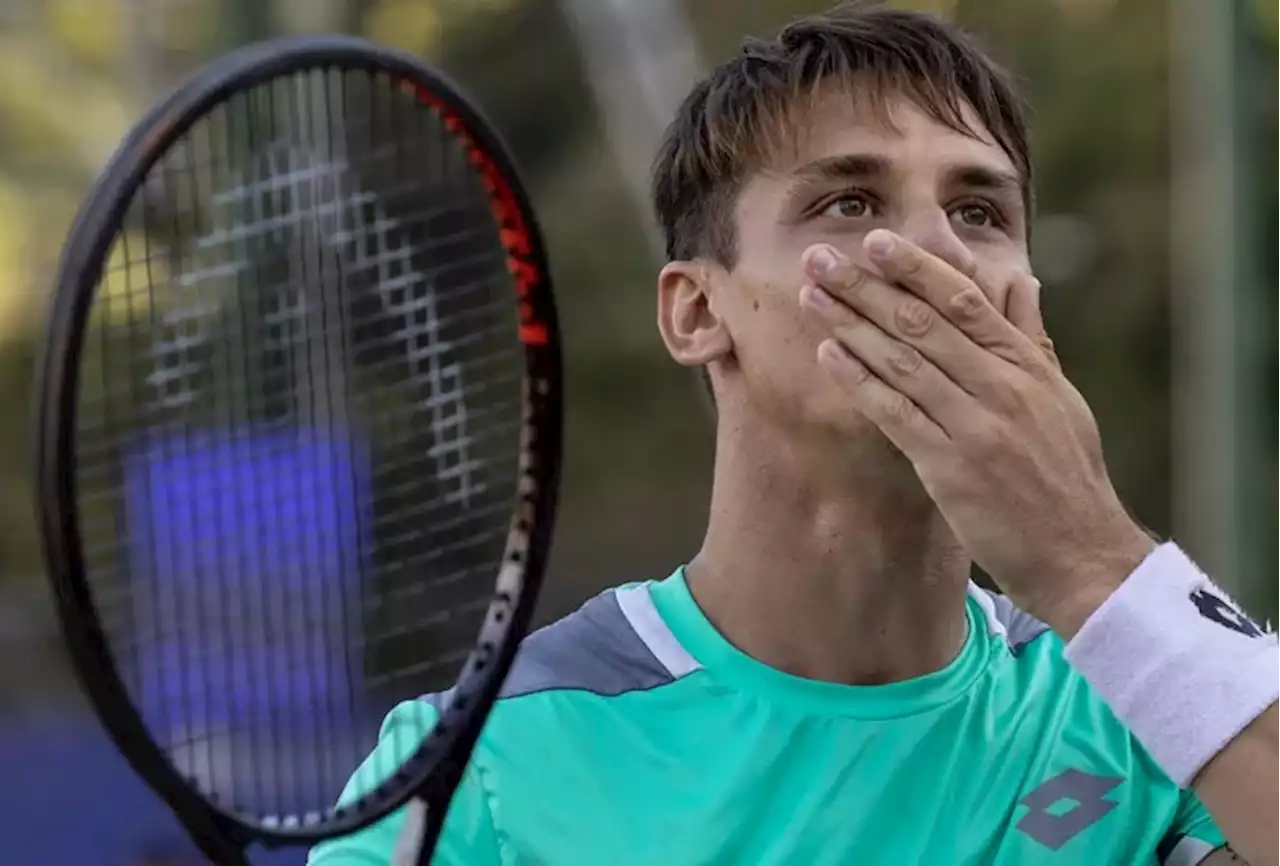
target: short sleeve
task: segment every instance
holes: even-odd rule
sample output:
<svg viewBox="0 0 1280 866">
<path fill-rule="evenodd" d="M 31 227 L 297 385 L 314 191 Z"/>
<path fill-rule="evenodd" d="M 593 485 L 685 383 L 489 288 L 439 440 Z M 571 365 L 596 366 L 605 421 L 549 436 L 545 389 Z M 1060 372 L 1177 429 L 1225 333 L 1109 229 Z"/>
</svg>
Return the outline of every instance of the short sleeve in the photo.
<svg viewBox="0 0 1280 866">
<path fill-rule="evenodd" d="M 1183 790 L 1174 821 L 1157 849 L 1159 866 L 1196 866 L 1210 853 L 1226 844 L 1226 839 L 1192 790 Z"/>
<path fill-rule="evenodd" d="M 498 866 L 501 861 L 487 795 L 475 767 L 470 766 L 454 796 L 432 862 L 436 866 Z M 352 776 L 338 802 L 354 799 L 395 769 L 434 727 L 436 712 L 425 700 L 401 703 L 388 715 L 381 728 L 378 744 Z M 406 817 L 402 808 L 357 833 L 318 844 L 310 853 L 307 866 L 388 866 Z"/>
</svg>

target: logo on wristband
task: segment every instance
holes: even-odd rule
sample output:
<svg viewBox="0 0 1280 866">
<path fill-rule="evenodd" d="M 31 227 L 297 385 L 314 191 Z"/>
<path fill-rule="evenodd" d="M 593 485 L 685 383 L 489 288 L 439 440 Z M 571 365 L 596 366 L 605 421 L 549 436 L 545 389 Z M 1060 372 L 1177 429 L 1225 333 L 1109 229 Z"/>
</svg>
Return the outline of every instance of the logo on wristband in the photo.
<svg viewBox="0 0 1280 866">
<path fill-rule="evenodd" d="M 1192 591 L 1189 597 L 1203 617 L 1224 627 L 1249 637 L 1262 637 L 1263 631 L 1257 624 L 1222 598 L 1202 588 Z"/>
</svg>

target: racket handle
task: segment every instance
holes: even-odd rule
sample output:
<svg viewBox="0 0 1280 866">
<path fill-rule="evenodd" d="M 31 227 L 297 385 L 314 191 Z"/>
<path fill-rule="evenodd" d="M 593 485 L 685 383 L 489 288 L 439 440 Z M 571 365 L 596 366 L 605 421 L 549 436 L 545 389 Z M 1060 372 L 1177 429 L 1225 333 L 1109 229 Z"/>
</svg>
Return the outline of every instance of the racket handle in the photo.
<svg viewBox="0 0 1280 866">
<path fill-rule="evenodd" d="M 423 797 L 415 797 L 405 806 L 405 819 L 389 866 L 429 866 L 443 825 L 443 815 L 440 810 L 431 808 Z"/>
</svg>

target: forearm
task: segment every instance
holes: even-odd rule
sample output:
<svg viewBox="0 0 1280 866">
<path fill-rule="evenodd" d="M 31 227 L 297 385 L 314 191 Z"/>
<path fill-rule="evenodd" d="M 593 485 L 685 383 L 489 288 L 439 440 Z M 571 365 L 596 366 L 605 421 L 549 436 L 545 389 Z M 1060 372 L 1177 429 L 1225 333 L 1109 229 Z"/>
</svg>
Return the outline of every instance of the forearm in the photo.
<svg viewBox="0 0 1280 866">
<path fill-rule="evenodd" d="M 1277 780 L 1280 774 L 1280 716 L 1275 703 L 1238 735 L 1201 770 L 1193 784 L 1197 795 L 1229 841 L 1233 849 L 1251 866 L 1275 866 L 1278 861 L 1277 811 L 1278 807 Z"/>
</svg>

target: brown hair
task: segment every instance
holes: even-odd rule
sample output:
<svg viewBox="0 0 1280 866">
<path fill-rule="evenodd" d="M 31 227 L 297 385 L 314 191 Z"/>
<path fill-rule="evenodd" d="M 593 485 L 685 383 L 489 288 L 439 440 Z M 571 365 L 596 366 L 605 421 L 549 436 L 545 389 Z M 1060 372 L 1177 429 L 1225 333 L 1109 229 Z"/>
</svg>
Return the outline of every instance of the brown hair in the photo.
<svg viewBox="0 0 1280 866">
<path fill-rule="evenodd" d="M 888 98 L 903 95 L 940 123 L 965 134 L 978 134 L 963 118 L 966 103 L 1020 171 L 1029 220 L 1031 211 L 1031 176 L 1024 109 L 1009 74 L 985 54 L 964 31 L 930 14 L 897 10 L 866 1 L 842 3 L 827 14 L 797 20 L 783 29 L 775 40 L 747 39 L 738 55 L 717 68 L 688 94 L 666 132 L 654 166 L 652 197 L 669 261 L 709 257 L 730 268 L 737 259 L 734 205 L 745 178 L 776 152 L 787 124 L 807 93 L 814 96 L 820 85 L 835 81 L 850 87 L 886 122 Z"/>
</svg>

